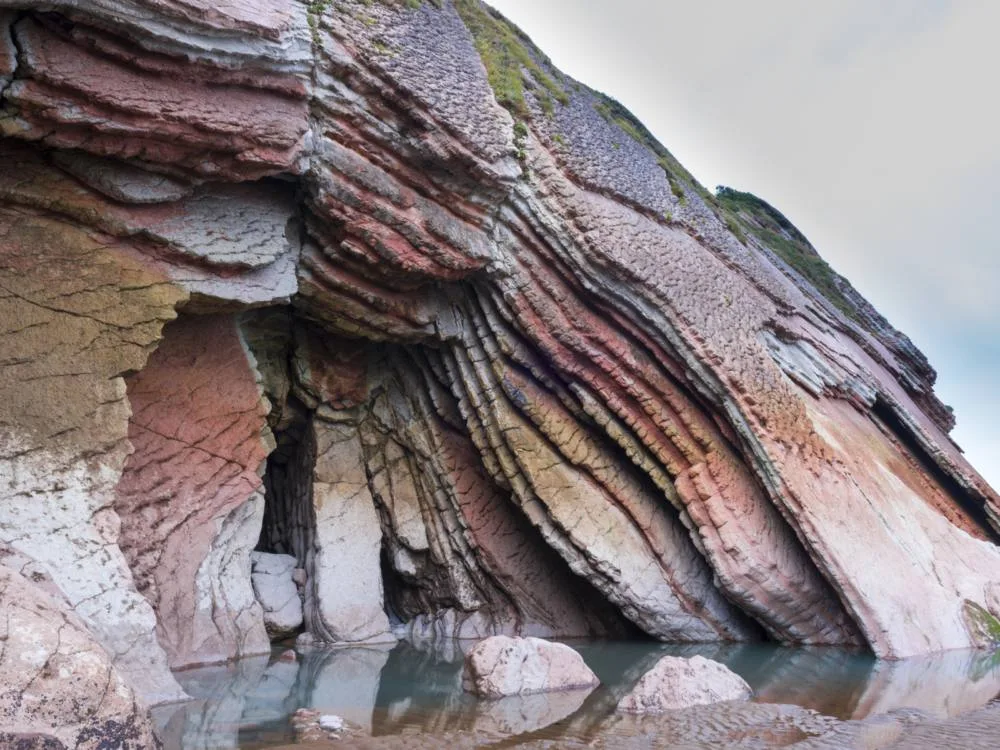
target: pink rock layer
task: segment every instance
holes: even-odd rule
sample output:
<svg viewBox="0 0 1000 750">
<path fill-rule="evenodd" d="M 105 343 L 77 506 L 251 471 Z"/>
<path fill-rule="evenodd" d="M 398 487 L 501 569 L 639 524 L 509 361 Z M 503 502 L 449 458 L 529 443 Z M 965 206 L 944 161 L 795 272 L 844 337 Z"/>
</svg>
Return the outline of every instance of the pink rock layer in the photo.
<svg viewBox="0 0 1000 750">
<path fill-rule="evenodd" d="M 128 436 L 134 448 L 118 485 L 115 507 L 123 521 L 119 543 L 129 561 L 139 589 L 153 605 L 158 615 L 157 634 L 173 665 L 220 661 L 247 654 L 268 652 L 269 646 L 260 608 L 250 587 L 250 553 L 257 544 L 263 508 L 260 473 L 270 447 L 265 440 L 266 412 L 253 368 L 232 315 L 183 317 L 166 328 L 164 339 L 144 369 L 126 379 L 132 411 Z"/>
<path fill-rule="evenodd" d="M 221 659 L 267 647 L 249 581 L 249 549 L 293 555 L 304 573 L 305 619 L 318 639 L 391 638 L 390 628 L 419 637 L 513 633 L 623 633 L 635 628 L 667 641 L 774 639 L 785 643 L 863 645 L 887 658 L 991 643 L 1000 615 L 1000 500 L 947 437 L 952 418 L 933 392 L 934 373 L 921 353 L 838 276 L 830 299 L 777 254 L 747 215 L 731 216 L 618 104 L 565 77 L 522 37 L 478 3 L 283 2 L 0 0 L 0 73 L 0 309 L 0 477 L 0 538 L 40 561 L 128 678 L 158 700 L 177 696 L 153 629 L 175 664 Z M 497 103 L 476 45 L 492 23 L 536 62 L 522 102 Z M 239 334 L 254 321 L 253 361 Z M 159 334 L 181 304 L 183 319 Z"/>
</svg>

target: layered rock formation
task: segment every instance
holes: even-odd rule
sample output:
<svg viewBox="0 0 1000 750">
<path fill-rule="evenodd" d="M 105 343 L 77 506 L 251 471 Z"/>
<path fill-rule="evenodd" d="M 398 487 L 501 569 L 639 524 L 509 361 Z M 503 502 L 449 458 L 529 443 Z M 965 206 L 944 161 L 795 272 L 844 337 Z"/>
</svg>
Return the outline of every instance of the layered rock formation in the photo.
<svg viewBox="0 0 1000 750">
<path fill-rule="evenodd" d="M 175 666 L 225 660 L 237 655 L 269 652 L 261 610 L 252 590 L 250 554 L 259 540 L 264 501 L 260 475 L 270 447 L 266 413 L 253 364 L 242 344 L 233 315 L 205 315 L 178 320 L 165 328 L 163 340 L 143 370 L 125 379 L 132 412 L 128 430 L 133 449 L 118 485 L 114 508 L 121 519 L 119 545 L 129 562 L 138 589 L 157 610 L 157 637 Z"/>
<path fill-rule="evenodd" d="M 1000 501 L 948 438 L 952 416 L 933 394 L 934 372 L 920 353 L 830 269 L 780 212 L 745 194 L 710 195 L 621 105 L 560 74 L 524 35 L 476 0 L 210 3 L 205 0 L 0 0 L 0 417 L 0 541 L 37 560 L 135 688 L 153 702 L 181 696 L 166 667 L 258 653 L 269 644 L 251 583 L 251 552 L 290 555 L 305 572 L 301 612 L 311 640 L 355 643 L 445 636 L 646 634 L 665 640 L 864 645 L 891 658 L 1000 640 Z"/>
<path fill-rule="evenodd" d="M 4 680 L 0 693 L 0 745 L 9 748 L 78 748 L 85 750 L 114 747 L 123 750 L 141 750 L 157 746 L 147 709 L 123 676 L 114 668 L 105 649 L 96 641 L 82 621 L 67 606 L 62 596 L 35 562 L 5 548 L 0 548 L 0 668 Z"/>
</svg>

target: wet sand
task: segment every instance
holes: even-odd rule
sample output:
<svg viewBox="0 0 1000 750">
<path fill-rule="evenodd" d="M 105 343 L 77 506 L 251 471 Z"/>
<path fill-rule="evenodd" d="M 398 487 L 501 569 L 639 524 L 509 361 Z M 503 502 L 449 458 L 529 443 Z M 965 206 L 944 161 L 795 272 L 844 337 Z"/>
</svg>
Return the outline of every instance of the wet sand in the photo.
<svg viewBox="0 0 1000 750">
<path fill-rule="evenodd" d="M 794 707 L 752 703 L 739 706 L 708 707 L 656 717 L 615 717 L 585 736 L 535 737 L 519 735 L 504 737 L 489 733 L 469 731 L 406 734 L 378 737 L 351 737 L 329 742 L 286 745 L 278 750 L 335 750 L 340 747 L 358 750 L 413 750 L 485 748 L 521 748 L 528 750 L 622 749 L 661 748 L 675 750 L 689 750 L 793 748 L 797 750 L 996 750 L 1000 745 L 1000 705 L 996 704 L 948 719 L 937 719 L 924 712 L 905 709 L 859 721 L 842 721 Z"/>
</svg>

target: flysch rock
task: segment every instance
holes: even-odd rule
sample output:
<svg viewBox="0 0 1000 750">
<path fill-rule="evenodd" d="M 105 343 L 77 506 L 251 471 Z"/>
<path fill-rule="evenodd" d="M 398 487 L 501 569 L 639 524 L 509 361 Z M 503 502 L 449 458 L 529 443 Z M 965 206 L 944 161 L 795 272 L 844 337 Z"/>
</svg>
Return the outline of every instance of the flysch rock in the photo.
<svg viewBox="0 0 1000 750">
<path fill-rule="evenodd" d="M 627 713 L 658 713 L 726 701 L 748 700 L 753 693 L 744 680 L 720 663 L 698 656 L 687 659 L 665 655 L 650 671 L 643 675 L 633 689 L 618 702 L 618 710 Z"/>
<path fill-rule="evenodd" d="M 194 188 L 191 184 L 163 175 L 159 175 L 124 162 L 94 157 L 84 153 L 69 153 L 55 152 L 52 157 L 56 164 L 93 189 L 116 201 L 128 204 L 151 204 L 177 201 L 191 194 Z"/>
<path fill-rule="evenodd" d="M 483 698 L 497 698 L 569 690 L 593 690 L 600 682 L 577 652 L 566 645 L 532 637 L 516 638 L 505 636 L 493 636 L 477 643 L 466 656 L 463 677 L 463 688 Z"/>
<path fill-rule="evenodd" d="M 305 615 L 309 633 L 320 640 L 335 643 L 389 642 L 394 641 L 384 607 L 384 597 L 379 560 L 382 532 L 365 475 L 360 442 L 353 425 L 337 412 L 329 412 L 329 418 L 318 416 L 312 426 L 315 451 L 312 504 L 315 535 L 307 566 L 310 571 L 305 603 Z"/>
<path fill-rule="evenodd" d="M 492 483 L 471 441 L 448 425 L 457 415 L 457 404 L 434 374 L 432 363 L 399 355 L 379 360 L 370 369 L 378 374 L 370 388 L 380 394 L 373 400 L 370 417 L 361 425 L 372 495 L 389 520 L 383 523 L 391 566 L 406 586 L 395 588 L 391 606 L 407 624 L 403 629 L 409 637 L 421 640 L 455 637 L 477 639 L 493 634 L 576 637 L 623 634 L 627 631 L 620 616 L 603 602 L 599 593 L 577 577 L 511 503 L 509 496 Z"/>
<path fill-rule="evenodd" d="M 135 250 L 52 217 L 7 207 L 0 210 L 0 321 L 4 342 L 0 376 L 0 540 L 38 561 L 97 639 L 112 654 L 117 668 L 148 701 L 180 699 L 184 695 L 168 672 L 165 654 L 155 636 L 156 618 L 152 608 L 136 589 L 128 564 L 118 545 L 120 520 L 114 509 L 114 491 L 131 448 L 127 440 L 130 408 L 122 375 L 141 369 L 184 293 L 147 265 Z"/>
<path fill-rule="evenodd" d="M 312 61 L 306 10 L 301 4 L 285 0 L 266 0 L 262 2 L 232 2 L 222 5 L 201 0 L 190 0 L 180 3 L 170 0 L 150 0 L 141 3 L 118 0 L 59 0 L 43 3 L 0 0 L 0 7 L 24 9 L 42 6 L 81 21 L 88 20 L 100 27 L 106 26 L 127 31 L 123 36 L 127 39 L 140 40 L 144 49 L 165 54 L 184 52 L 214 63 L 224 70 L 241 61 L 263 63 L 278 70 L 305 76 Z M 152 60 L 137 60 L 136 65 L 156 65 L 154 56 Z M 240 71 L 234 70 L 231 75 L 240 76 Z"/>
<path fill-rule="evenodd" d="M 193 296 L 190 306 L 211 312 L 286 303 L 297 290 L 296 271 L 301 239 L 294 214 L 293 190 L 283 182 L 203 185 L 194 194 L 163 205 L 123 204 L 81 184 L 61 170 L 53 168 L 40 154 L 8 142 L 1 142 L 0 154 L 11 168 L 0 175 L 0 194 L 6 202 L 55 213 L 116 236 L 129 239 L 146 250 L 147 262 Z M 118 169 L 118 161 L 86 157 L 94 170 Z"/>
<path fill-rule="evenodd" d="M 250 553 L 257 544 L 264 509 L 260 474 L 273 440 L 265 422 L 267 414 L 254 365 L 243 344 L 233 315 L 183 317 L 165 328 L 163 340 L 145 368 L 127 379 L 127 393 L 132 409 L 128 435 L 133 447 L 118 485 L 115 508 L 122 520 L 119 544 L 128 559 L 138 587 L 158 612 L 158 635 L 174 666 L 228 660 L 239 656 L 270 651 L 262 614 L 252 590 Z"/>
<path fill-rule="evenodd" d="M 194 84 L 185 74 L 197 67 L 176 59 L 163 70 L 147 70 L 130 62 L 144 53 L 120 39 L 115 43 L 123 48 L 118 56 L 97 53 L 101 39 L 89 39 L 84 27 L 69 37 L 34 18 L 17 22 L 13 31 L 20 53 L 19 77 L 6 90 L 5 97 L 16 113 L 0 118 L 0 133 L 42 142 L 51 147 L 81 149 L 94 154 L 126 159 L 135 157 L 202 176 L 248 178 L 297 170 L 307 131 L 307 106 L 301 86 L 289 85 L 284 92 L 255 88 L 247 82 L 212 81 L 213 65 L 200 66 L 207 79 Z"/>
<path fill-rule="evenodd" d="M 924 356 L 839 277 L 837 304 L 734 219 L 624 108 L 562 75 L 522 34 L 475 0 L 436 3 L 161 0 L 0 0 L 0 422 L 0 540 L 35 559 L 138 692 L 155 703 L 181 696 L 166 664 L 235 656 L 267 645 L 264 617 L 250 586 L 250 550 L 291 555 L 304 586 L 306 638 L 326 643 L 498 634 L 605 635 L 642 631 L 661 639 L 865 646 L 887 658 L 993 644 L 1000 629 L 1000 500 L 946 434 L 954 420 L 933 393 L 934 373 Z M 497 59 L 478 55 L 493 44 L 510 45 L 524 101 L 491 90 Z"/>
<path fill-rule="evenodd" d="M 147 706 L 137 697 L 125 677 L 116 669 L 103 647 L 95 641 L 84 622 L 76 616 L 54 586 L 47 592 L 45 575 L 36 570 L 29 578 L 19 574 L 17 562 L 0 550 L 0 653 L 0 675 L 4 676 L 0 696 L 0 743 L 9 748 L 80 748 L 84 750 L 113 747 L 123 750 L 144 750 L 157 746 Z"/>
</svg>

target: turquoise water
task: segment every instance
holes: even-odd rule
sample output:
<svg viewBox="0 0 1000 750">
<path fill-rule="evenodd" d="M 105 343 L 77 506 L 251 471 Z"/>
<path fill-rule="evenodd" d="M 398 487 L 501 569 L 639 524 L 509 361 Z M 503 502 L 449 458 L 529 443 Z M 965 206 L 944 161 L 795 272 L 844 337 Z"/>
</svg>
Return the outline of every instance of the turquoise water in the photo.
<svg viewBox="0 0 1000 750">
<path fill-rule="evenodd" d="M 288 718 L 297 708 L 314 708 L 342 716 L 365 734 L 423 736 L 425 743 L 441 738 L 441 745 L 455 732 L 470 737 L 589 742 L 602 733 L 640 731 L 613 717 L 618 698 L 663 655 L 702 656 L 720 661 L 742 676 L 755 690 L 755 703 L 796 705 L 840 720 L 864 719 L 904 708 L 915 708 L 938 717 L 949 717 L 982 707 L 1000 695 L 1000 656 L 979 652 L 951 652 L 899 662 L 878 661 L 865 653 L 826 648 L 782 648 L 767 644 L 678 646 L 641 642 L 571 642 L 601 679 L 603 686 L 589 695 L 573 694 L 538 696 L 492 703 L 477 700 L 461 691 L 462 650 L 473 644 L 448 641 L 440 644 L 357 647 L 299 653 L 297 662 L 279 661 L 276 655 L 245 659 L 229 665 L 198 668 L 178 673 L 180 682 L 195 701 L 156 709 L 155 718 L 166 750 L 278 747 L 294 741 Z M 740 722 L 769 720 L 756 705 L 738 712 L 716 712 L 692 722 L 700 727 L 717 723 L 731 735 Z M 827 727 L 823 722 L 805 717 L 791 722 L 808 733 L 810 722 Z M 691 736 L 692 747 L 713 746 L 710 741 Z M 775 738 L 774 746 L 788 744 Z"/>
</svg>

